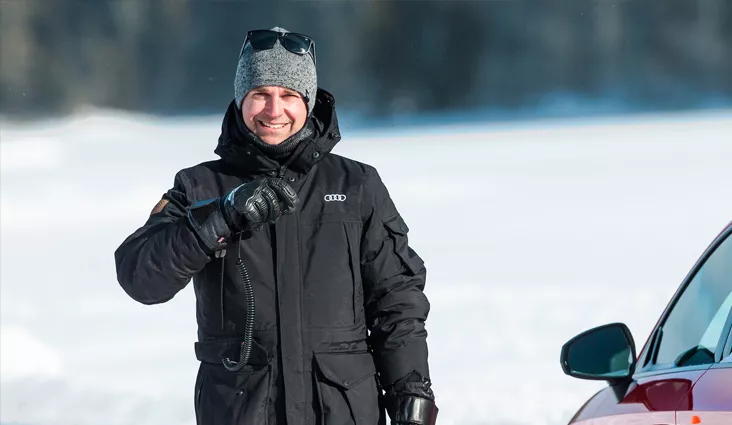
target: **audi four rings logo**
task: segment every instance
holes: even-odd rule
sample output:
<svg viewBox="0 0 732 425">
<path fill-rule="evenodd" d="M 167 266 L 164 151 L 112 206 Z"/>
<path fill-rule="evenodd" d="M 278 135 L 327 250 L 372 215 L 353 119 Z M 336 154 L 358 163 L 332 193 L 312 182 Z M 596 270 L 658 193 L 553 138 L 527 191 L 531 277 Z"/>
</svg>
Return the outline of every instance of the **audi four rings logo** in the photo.
<svg viewBox="0 0 732 425">
<path fill-rule="evenodd" d="M 328 194 L 324 196 L 324 200 L 327 202 L 333 202 L 337 201 L 338 202 L 342 202 L 346 200 L 346 195 L 342 194 Z"/>
</svg>

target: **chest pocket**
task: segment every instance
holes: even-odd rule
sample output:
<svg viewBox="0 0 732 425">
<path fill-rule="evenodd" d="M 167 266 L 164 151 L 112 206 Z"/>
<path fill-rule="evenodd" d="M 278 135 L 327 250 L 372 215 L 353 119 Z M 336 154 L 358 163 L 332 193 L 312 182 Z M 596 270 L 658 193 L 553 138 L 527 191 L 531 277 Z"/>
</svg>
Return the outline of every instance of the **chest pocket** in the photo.
<svg viewBox="0 0 732 425">
<path fill-rule="evenodd" d="M 362 224 L 358 219 L 340 214 L 323 214 L 302 226 L 301 243 L 303 282 L 303 295 L 305 320 L 308 327 L 322 328 L 341 327 L 351 327 L 364 321 L 363 293 L 360 266 L 360 244 Z"/>
</svg>

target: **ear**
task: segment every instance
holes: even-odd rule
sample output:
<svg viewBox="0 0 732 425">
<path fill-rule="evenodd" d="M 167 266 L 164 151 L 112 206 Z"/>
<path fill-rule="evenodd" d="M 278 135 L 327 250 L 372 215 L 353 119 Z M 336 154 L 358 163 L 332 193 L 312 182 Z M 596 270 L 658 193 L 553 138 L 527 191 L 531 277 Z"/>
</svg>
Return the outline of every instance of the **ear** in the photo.
<svg viewBox="0 0 732 425">
<path fill-rule="evenodd" d="M 311 115 L 312 111 L 311 112 L 309 103 L 311 98 L 310 99 L 310 94 L 308 90 L 306 90 L 304 96 L 303 94 L 302 99 L 305 104 L 306 110 L 308 110 L 308 112 L 307 117 L 309 117 Z"/>
</svg>

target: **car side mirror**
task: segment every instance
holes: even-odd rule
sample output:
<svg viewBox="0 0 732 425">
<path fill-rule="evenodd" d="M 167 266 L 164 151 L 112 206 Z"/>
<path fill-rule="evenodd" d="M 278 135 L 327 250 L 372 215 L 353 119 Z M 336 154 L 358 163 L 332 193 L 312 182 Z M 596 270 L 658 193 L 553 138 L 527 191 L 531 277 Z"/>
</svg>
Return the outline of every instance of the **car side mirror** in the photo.
<svg viewBox="0 0 732 425">
<path fill-rule="evenodd" d="M 577 378 L 591 380 L 606 380 L 612 384 L 630 379 L 636 368 L 636 353 L 634 341 L 631 332 L 624 323 L 613 323 L 594 328 L 577 335 L 562 346 L 560 362 L 564 373 Z"/>
</svg>

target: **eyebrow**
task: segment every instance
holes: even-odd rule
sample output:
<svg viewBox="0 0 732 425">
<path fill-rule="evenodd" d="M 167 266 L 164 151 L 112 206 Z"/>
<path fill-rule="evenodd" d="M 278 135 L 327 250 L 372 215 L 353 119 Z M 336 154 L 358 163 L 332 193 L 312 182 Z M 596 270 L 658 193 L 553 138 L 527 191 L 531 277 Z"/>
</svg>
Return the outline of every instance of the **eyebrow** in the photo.
<svg viewBox="0 0 732 425">
<path fill-rule="evenodd" d="M 269 93 L 266 89 L 262 88 L 256 88 L 252 90 L 252 93 L 263 94 L 269 94 Z M 289 94 L 299 96 L 301 96 L 300 93 L 294 90 L 286 88 L 284 88 L 284 90 L 285 94 Z"/>
</svg>

